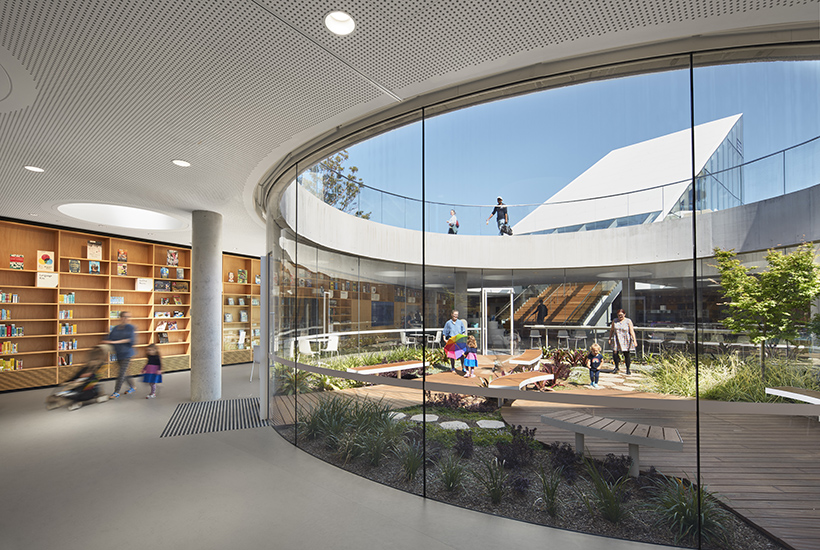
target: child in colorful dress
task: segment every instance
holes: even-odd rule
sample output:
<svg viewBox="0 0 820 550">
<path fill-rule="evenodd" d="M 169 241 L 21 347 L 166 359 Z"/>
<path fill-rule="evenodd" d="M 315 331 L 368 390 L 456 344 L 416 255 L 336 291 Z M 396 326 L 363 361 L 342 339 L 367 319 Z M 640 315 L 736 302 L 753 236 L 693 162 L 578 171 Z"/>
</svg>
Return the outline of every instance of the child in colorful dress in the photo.
<svg viewBox="0 0 820 550">
<path fill-rule="evenodd" d="M 465 373 L 463 377 L 475 377 L 474 369 L 477 365 L 477 343 L 474 336 L 470 335 L 467 340 L 467 347 L 465 351 L 465 355 L 463 364 Z"/>
<path fill-rule="evenodd" d="M 589 370 L 589 374 L 591 382 L 590 386 L 596 390 L 598 387 L 599 371 L 603 358 L 600 345 L 595 343 L 591 345 L 590 350 L 585 359 L 585 365 Z"/>
<path fill-rule="evenodd" d="M 156 397 L 156 385 L 162 382 L 162 370 L 160 357 L 157 346 L 153 343 L 148 345 L 146 349 L 147 357 L 147 363 L 143 369 L 143 381 L 149 384 L 150 388 L 150 394 L 146 396 L 146 399 L 151 399 Z"/>
</svg>

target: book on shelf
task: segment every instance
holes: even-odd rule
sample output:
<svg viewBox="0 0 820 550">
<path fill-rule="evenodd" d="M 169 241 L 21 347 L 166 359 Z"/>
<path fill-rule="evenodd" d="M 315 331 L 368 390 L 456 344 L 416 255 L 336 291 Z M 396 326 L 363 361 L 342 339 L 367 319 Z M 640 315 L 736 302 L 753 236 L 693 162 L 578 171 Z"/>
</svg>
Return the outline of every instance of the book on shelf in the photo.
<svg viewBox="0 0 820 550">
<path fill-rule="evenodd" d="M 38 272 L 36 280 L 36 287 L 49 288 L 57 288 L 59 283 L 59 274 L 51 272 Z"/>
<path fill-rule="evenodd" d="M 184 268 L 176 268 L 176 278 L 179 279 L 184 279 L 185 277 L 185 275 Z"/>
<path fill-rule="evenodd" d="M 162 267 L 160 270 L 160 277 L 164 279 L 167 279 L 169 276 L 169 269 L 166 267 Z"/>
<path fill-rule="evenodd" d="M 180 282 L 174 281 L 171 285 L 172 290 L 175 291 L 184 292 L 188 292 L 189 288 L 188 282 L 178 281 Z"/>
<path fill-rule="evenodd" d="M 170 299 L 166 297 L 162 297 L 161 300 L 160 305 L 170 305 Z"/>
<path fill-rule="evenodd" d="M 177 250 L 168 249 L 166 256 L 166 265 L 171 266 L 179 266 L 179 255 Z"/>
<path fill-rule="evenodd" d="M 127 256 L 127 250 L 125 249 L 118 249 L 117 254 L 117 260 L 120 262 L 126 262 L 128 261 Z"/>
<path fill-rule="evenodd" d="M 233 297 L 229 297 L 227 300 L 227 305 L 232 306 L 236 305 L 235 304 L 235 300 Z"/>
<path fill-rule="evenodd" d="M 10 268 L 17 270 L 24 270 L 24 254 L 10 254 Z"/>
<path fill-rule="evenodd" d="M 233 322 L 233 317 L 231 313 L 225 313 L 224 316 L 224 322 L 229 323 Z"/>
<path fill-rule="evenodd" d="M 89 261 L 89 273 L 92 274 L 100 274 L 100 262 L 98 261 Z"/>
<path fill-rule="evenodd" d="M 173 304 L 176 305 L 182 305 L 182 302 L 180 296 L 176 295 L 174 296 L 173 297 Z"/>
<path fill-rule="evenodd" d="M 170 292 L 171 288 L 170 281 L 164 280 L 154 280 L 154 290 L 162 292 Z"/>
<path fill-rule="evenodd" d="M 245 300 L 244 298 L 238 298 L 238 305 L 242 306 L 246 305 Z"/>
<path fill-rule="evenodd" d="M 46 272 L 54 272 L 54 261 L 55 255 L 53 251 L 49 251 L 37 250 L 37 271 Z"/>
<path fill-rule="evenodd" d="M 158 339 L 159 343 L 169 343 L 169 337 L 167 332 L 160 332 L 158 335 Z"/>
<path fill-rule="evenodd" d="M 96 260 L 102 260 L 102 242 L 89 240 L 87 243 L 87 259 Z"/>
<path fill-rule="evenodd" d="M 135 281 L 135 291 L 152 291 L 152 278 L 137 278 Z"/>
<path fill-rule="evenodd" d="M 257 298 L 252 298 L 251 301 L 251 305 L 254 306 L 259 306 L 260 304 L 260 300 Z"/>
<path fill-rule="evenodd" d="M 81 263 L 80 261 L 75 259 L 71 259 L 68 263 L 68 268 L 70 273 L 80 273 L 81 269 Z"/>
<path fill-rule="evenodd" d="M 166 330 L 167 324 L 166 322 L 162 322 L 158 323 L 155 329 L 157 331 L 162 331 Z"/>
<path fill-rule="evenodd" d="M 261 283 L 261 276 L 260 274 L 256 274 L 254 280 L 254 284 L 260 285 Z"/>
<path fill-rule="evenodd" d="M 117 271 L 118 275 L 122 276 L 126 276 L 127 274 L 127 264 L 125 263 L 118 263 L 117 266 Z"/>
<path fill-rule="evenodd" d="M 178 330 L 177 323 L 176 321 L 169 321 L 167 324 L 167 330 L 169 331 L 174 330 Z"/>
<path fill-rule="evenodd" d="M 177 317 L 179 318 L 184 317 L 184 312 L 176 310 L 173 313 L 173 317 Z"/>
<path fill-rule="evenodd" d="M 227 282 L 232 283 L 236 282 L 235 281 L 235 277 L 233 272 L 232 271 L 228 273 L 228 277 Z"/>
<path fill-rule="evenodd" d="M 237 274 L 238 272 L 237 278 L 238 276 L 238 282 L 243 284 L 247 283 L 247 270 L 243 269 L 238 269 Z"/>
<path fill-rule="evenodd" d="M 243 310 L 241 310 L 240 313 L 240 322 L 247 322 L 248 320 L 248 315 L 247 311 Z"/>
<path fill-rule="evenodd" d="M 154 314 L 156 318 L 165 318 L 170 317 L 170 312 L 165 312 L 159 311 Z"/>
<path fill-rule="evenodd" d="M 241 345 L 243 349 L 246 337 L 246 331 L 244 330 L 240 330 L 239 332 L 238 343 L 240 347 Z"/>
</svg>

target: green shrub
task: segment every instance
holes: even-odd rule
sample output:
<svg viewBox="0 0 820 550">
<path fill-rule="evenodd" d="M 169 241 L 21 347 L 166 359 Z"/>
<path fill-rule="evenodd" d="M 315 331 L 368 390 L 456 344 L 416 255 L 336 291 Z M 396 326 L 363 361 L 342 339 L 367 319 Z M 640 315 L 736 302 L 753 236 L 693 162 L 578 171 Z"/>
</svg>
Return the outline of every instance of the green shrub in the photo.
<svg viewBox="0 0 820 550">
<path fill-rule="evenodd" d="M 713 495 L 703 488 L 697 490 L 694 485 L 687 482 L 680 478 L 661 477 L 653 480 L 652 495 L 647 505 L 658 513 L 666 524 L 672 529 L 677 543 L 685 541 L 692 543 L 697 541 L 698 517 L 698 499 L 700 495 L 701 505 L 700 521 L 701 527 L 701 537 L 704 542 L 720 542 L 728 546 L 727 539 L 728 532 L 726 526 L 730 516 Z"/>
<path fill-rule="evenodd" d="M 503 462 L 499 462 L 497 458 L 491 460 L 481 460 L 484 470 L 473 471 L 472 474 L 482 485 L 485 489 L 487 495 L 493 504 L 499 504 L 506 492 L 508 475 L 505 470 Z"/>
<path fill-rule="evenodd" d="M 616 524 L 628 514 L 624 505 L 625 486 L 628 481 L 628 477 L 624 476 L 613 482 L 607 481 L 592 459 L 584 457 L 584 465 L 594 491 L 594 495 L 588 495 L 582 491 L 577 489 L 590 514 L 594 516 L 596 511 L 600 514 L 602 518 L 611 523 Z"/>
<path fill-rule="evenodd" d="M 450 454 L 438 462 L 438 478 L 440 479 L 445 490 L 449 492 L 454 491 L 462 486 L 465 473 L 465 468 L 464 463 L 461 457 L 455 454 Z"/>
<path fill-rule="evenodd" d="M 302 370 L 289 368 L 283 368 L 277 371 L 275 390 L 277 395 L 292 395 L 296 393 L 305 393 L 310 391 L 309 381 L 310 373 Z"/>
<path fill-rule="evenodd" d="M 424 452 L 423 445 L 418 441 L 405 441 L 394 448 L 394 453 L 400 462 L 402 470 L 406 480 L 411 481 L 414 479 L 424 460 Z"/>
<path fill-rule="evenodd" d="M 360 434 L 357 443 L 360 448 L 361 454 L 366 457 L 372 466 L 376 467 L 380 465 L 381 461 L 393 447 L 396 439 L 391 431 L 377 431 L 371 430 Z"/>
<path fill-rule="evenodd" d="M 539 488 L 539 496 L 535 504 L 541 503 L 551 517 L 556 517 L 558 505 L 557 498 L 557 493 L 562 476 L 562 468 L 550 468 L 547 472 L 542 465 L 537 475 L 540 483 Z"/>
</svg>

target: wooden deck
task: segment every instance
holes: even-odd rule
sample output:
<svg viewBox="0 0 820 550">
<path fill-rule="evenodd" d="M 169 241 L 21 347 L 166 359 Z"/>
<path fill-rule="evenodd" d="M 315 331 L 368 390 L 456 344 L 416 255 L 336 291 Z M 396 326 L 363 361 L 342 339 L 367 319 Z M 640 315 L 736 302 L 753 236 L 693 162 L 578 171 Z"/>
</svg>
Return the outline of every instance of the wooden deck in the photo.
<svg viewBox="0 0 820 550">
<path fill-rule="evenodd" d="M 797 550 L 818 550 L 820 545 L 820 424 L 815 417 L 721 414 L 701 414 L 701 475 L 708 488 L 743 516 Z M 651 466 L 668 475 L 677 475 L 693 479 L 697 471 L 696 452 L 696 419 L 693 413 L 625 408 L 605 408 L 526 401 L 519 399 L 502 408 L 502 416 L 508 424 L 536 428 L 536 438 L 545 443 L 559 441 L 574 444 L 574 433 L 541 424 L 540 415 L 562 409 L 576 408 L 585 413 L 639 423 L 650 423 L 678 428 L 684 443 L 683 451 L 670 451 L 646 447 L 641 449 L 641 465 L 645 470 Z M 358 398 L 383 399 L 396 409 L 421 404 L 421 393 L 417 390 L 380 385 L 340 391 L 300 394 L 297 401 L 300 408 L 312 409 L 320 400 L 342 394 Z M 279 396 L 274 399 L 273 421 L 278 425 L 294 423 L 294 396 Z M 623 444 L 589 436 L 585 442 L 587 451 L 600 458 L 610 453 L 626 454 Z M 442 373 L 427 378 L 444 382 L 465 385 L 465 395 L 477 379 L 467 379 L 451 373 Z M 625 401 L 638 394 L 603 390 L 598 395 L 623 395 Z"/>
</svg>

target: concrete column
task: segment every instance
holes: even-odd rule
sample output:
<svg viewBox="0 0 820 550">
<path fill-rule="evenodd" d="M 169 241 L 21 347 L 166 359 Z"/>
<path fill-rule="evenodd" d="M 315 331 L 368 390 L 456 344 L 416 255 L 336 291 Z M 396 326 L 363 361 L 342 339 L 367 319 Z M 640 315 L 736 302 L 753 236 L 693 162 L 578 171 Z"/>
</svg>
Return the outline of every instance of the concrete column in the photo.
<svg viewBox="0 0 820 550">
<path fill-rule="evenodd" d="M 191 317 L 191 401 L 206 401 L 217 400 L 221 398 L 222 288 L 222 214 L 206 211 L 193 211 L 192 216 L 192 276 Z"/>
<path fill-rule="evenodd" d="M 468 316 L 467 272 L 457 271 L 455 274 L 454 305 L 454 309 L 459 310 L 459 318 L 466 320 Z"/>
<path fill-rule="evenodd" d="M 621 308 L 625 309 L 626 315 L 636 323 L 635 316 L 637 312 L 635 288 L 635 280 L 632 278 L 622 280 Z"/>
</svg>

